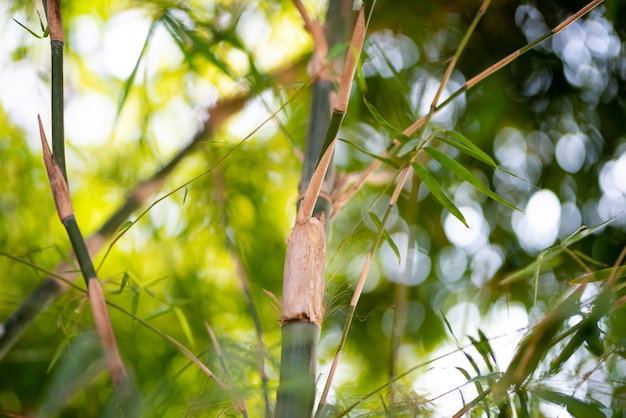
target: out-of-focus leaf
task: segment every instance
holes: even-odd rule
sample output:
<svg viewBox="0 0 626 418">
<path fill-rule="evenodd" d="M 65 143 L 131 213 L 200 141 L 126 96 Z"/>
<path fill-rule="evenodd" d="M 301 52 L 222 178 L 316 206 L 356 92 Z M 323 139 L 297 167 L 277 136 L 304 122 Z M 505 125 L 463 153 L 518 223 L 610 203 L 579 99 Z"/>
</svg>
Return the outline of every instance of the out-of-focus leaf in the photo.
<svg viewBox="0 0 626 418">
<path fill-rule="evenodd" d="M 14 18 L 12 16 L 12 20 L 15 22 L 20 26 L 27 31 L 33 36 L 38 39 L 42 39 L 48 36 L 48 31 L 47 29 L 43 30 L 43 33 L 42 35 L 39 35 L 30 29 Z M 43 25 L 42 24 L 42 29 L 43 29 Z"/>
<path fill-rule="evenodd" d="M 537 279 L 540 272 L 547 269 L 560 264 L 561 261 L 560 256 L 564 251 L 564 247 L 567 247 L 577 242 L 590 235 L 599 229 L 604 227 L 622 215 L 618 215 L 600 224 L 590 227 L 583 226 L 573 233 L 563 238 L 560 244 L 553 246 L 542 251 L 534 261 L 525 267 L 505 277 L 500 283 L 506 285 L 523 279 L 532 275 Z M 572 283 L 577 283 L 579 279 L 575 279 Z"/>
<path fill-rule="evenodd" d="M 539 363 L 553 345 L 555 341 L 555 337 L 561 326 L 565 320 L 578 313 L 579 305 L 579 300 L 582 290 L 578 289 L 567 297 L 552 311 L 546 314 L 541 321 L 534 326 L 526 337 L 521 341 L 511 362 L 505 373 L 502 376 L 492 387 L 494 398 L 497 402 L 501 402 L 505 397 L 508 388 L 512 386 L 519 387 L 536 369 Z"/>
<path fill-rule="evenodd" d="M 400 251 L 388 232 L 384 227 L 379 219 L 373 212 L 369 212 L 368 214 L 379 230 L 382 230 L 383 237 L 395 254 L 397 258 L 398 263 L 402 262 L 401 261 L 401 256 Z"/>
<path fill-rule="evenodd" d="M 482 357 L 490 372 L 493 372 L 495 368 L 495 363 L 494 361 L 495 357 L 492 350 L 488 340 L 482 331 L 478 328 L 479 337 L 479 341 L 469 335 L 468 337 L 472 343 L 472 344 L 481 356 Z"/>
<path fill-rule="evenodd" d="M 400 129 L 396 128 L 384 119 L 374 106 L 372 105 L 364 98 L 364 102 L 366 106 L 375 119 L 393 138 L 398 139 L 402 144 L 407 142 L 411 139 L 403 133 Z"/>
<path fill-rule="evenodd" d="M 62 340 L 60 344 L 57 347 L 57 348 L 54 353 L 47 369 L 46 372 L 49 373 L 58 361 L 68 345 L 69 345 L 69 339 L 67 338 L 63 340 Z"/>
<path fill-rule="evenodd" d="M 623 214 L 620 214 L 592 227 L 581 226 L 578 230 L 571 234 L 565 237 L 561 241 L 561 245 L 568 246 L 575 243 L 592 234 L 598 230 L 606 226 L 611 223 Z"/>
<path fill-rule="evenodd" d="M 122 231 L 128 228 L 133 225 L 134 222 L 132 221 L 125 221 L 118 229 L 118 231 Z"/>
<path fill-rule="evenodd" d="M 156 25 L 156 22 L 153 21 L 146 36 L 144 43 L 140 52 L 138 56 L 132 71 L 128 78 L 125 82 L 123 92 L 118 104 L 116 116 L 116 120 L 118 119 L 121 112 L 136 78 L 137 72 L 139 67 L 148 48 L 149 43 Z"/>
<path fill-rule="evenodd" d="M 192 347 L 195 346 L 195 341 L 190 327 L 187 319 L 184 313 L 181 308 L 175 307 L 174 311 L 181 326 L 182 330 L 189 342 Z"/>
<path fill-rule="evenodd" d="M 588 403 L 573 396 L 547 389 L 538 388 L 531 390 L 532 394 L 549 402 L 565 406 L 572 415 L 577 418 L 606 418 L 599 405 L 592 403 Z"/>
<path fill-rule="evenodd" d="M 585 346 L 591 353 L 597 357 L 601 357 L 605 352 L 604 342 L 601 336 L 601 332 L 596 322 L 585 329 L 584 336 L 586 344 Z"/>
<path fill-rule="evenodd" d="M 340 141 L 350 145 L 356 149 L 360 152 L 389 166 L 395 169 L 399 169 L 400 168 L 398 164 L 392 160 L 388 158 L 382 157 L 378 155 L 371 153 L 367 151 L 361 147 L 345 139 L 341 138 L 336 138 Z"/>
<path fill-rule="evenodd" d="M 470 228 L 463 215 L 458 208 L 445 193 L 443 189 L 434 177 L 430 174 L 426 168 L 419 163 L 415 163 L 411 164 L 422 181 L 429 189 L 433 195 L 443 206 L 447 210 L 467 227 Z"/>
<path fill-rule="evenodd" d="M 621 266 L 616 268 L 614 267 L 598 270 L 590 274 L 585 274 L 573 280 L 569 281 L 570 284 L 578 284 L 586 281 L 589 282 L 604 281 L 608 279 L 614 273 L 616 279 L 626 277 L 626 265 Z"/>
<path fill-rule="evenodd" d="M 401 145 L 397 152 L 397 157 L 402 157 L 411 153 L 415 151 L 422 140 L 418 139 L 411 139 Z"/>
<path fill-rule="evenodd" d="M 425 151 L 444 167 L 456 174 L 460 178 L 470 184 L 482 193 L 494 200 L 512 209 L 521 211 L 519 208 L 502 198 L 492 191 L 473 174 L 459 163 L 444 153 L 437 149 L 432 147 L 426 147 Z"/>
</svg>

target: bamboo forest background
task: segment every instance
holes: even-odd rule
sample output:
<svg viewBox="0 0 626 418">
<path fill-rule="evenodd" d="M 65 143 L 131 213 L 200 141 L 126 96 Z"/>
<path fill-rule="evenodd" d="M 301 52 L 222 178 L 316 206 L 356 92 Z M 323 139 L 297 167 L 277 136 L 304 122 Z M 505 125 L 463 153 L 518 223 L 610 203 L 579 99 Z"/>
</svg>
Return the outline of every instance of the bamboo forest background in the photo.
<svg viewBox="0 0 626 418">
<path fill-rule="evenodd" d="M 317 352 L 317 400 L 329 376 L 356 285 L 371 247 L 378 240 L 323 412 L 327 416 L 497 416 L 623 416 L 626 410 L 626 315 L 622 282 L 626 224 L 626 167 L 625 40 L 626 2 L 597 0 L 587 14 L 478 83 L 468 82 L 493 64 L 554 29 L 588 4 L 580 1 L 379 1 L 369 3 L 366 37 L 334 155 L 336 177 L 327 197 L 333 206 L 327 221 L 324 316 Z M 66 167 L 75 215 L 89 245 L 101 247 L 94 259 L 121 354 L 141 416 L 272 416 L 281 372 L 281 301 L 287 241 L 297 213 L 310 116 L 319 104 L 312 95 L 314 44 L 304 18 L 327 20 L 328 1 L 70 1 L 61 2 L 65 41 L 64 72 Z M 65 291 L 49 291 L 48 302 L 27 299 L 52 273 L 70 276 L 79 271 L 57 214 L 42 158 L 37 115 L 42 116 L 44 131 L 51 132 L 50 42 L 43 3 L 15 1 L 0 6 L 0 322 L 0 416 L 117 416 L 118 399 L 101 352 L 82 279 Z M 346 27 L 326 27 L 335 88 L 354 25 L 353 1 L 331 1 L 331 12 L 342 16 Z M 10 338 L 6 337 L 10 318 L 27 300 L 47 307 Z M 424 128 L 405 136 L 400 133 L 428 113 L 442 79 L 447 81 L 439 104 L 460 88 L 462 93 L 431 116 Z M 348 200 L 348 191 L 374 163 L 379 165 Z M 220 386 L 191 357 L 208 367 L 224 385 Z M 420 175 L 400 176 L 410 165 Z"/>
</svg>

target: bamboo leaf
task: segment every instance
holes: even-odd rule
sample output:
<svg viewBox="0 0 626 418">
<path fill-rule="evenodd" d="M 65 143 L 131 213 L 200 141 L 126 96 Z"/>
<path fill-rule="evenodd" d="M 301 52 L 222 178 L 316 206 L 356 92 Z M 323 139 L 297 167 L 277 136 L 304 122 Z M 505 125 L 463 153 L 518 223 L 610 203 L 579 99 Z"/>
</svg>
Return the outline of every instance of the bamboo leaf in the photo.
<svg viewBox="0 0 626 418">
<path fill-rule="evenodd" d="M 581 226 L 578 230 L 562 239 L 561 244 L 565 246 L 568 246 L 575 243 L 592 234 L 598 230 L 606 226 L 611 223 L 623 214 L 623 212 L 605 221 L 592 227 Z"/>
<path fill-rule="evenodd" d="M 411 153 L 415 151 L 420 143 L 422 141 L 419 139 L 412 139 L 402 144 L 400 148 L 398 149 L 397 154 L 398 157 L 402 157 Z"/>
<path fill-rule="evenodd" d="M 19 22 L 19 21 L 12 17 L 11 19 L 24 29 L 30 33 L 30 34 L 38 39 L 42 39 L 47 36 L 48 33 L 47 30 L 43 30 L 43 35 L 39 35 L 27 27 L 23 24 Z"/>
<path fill-rule="evenodd" d="M 573 280 L 569 281 L 569 284 L 578 284 L 587 281 L 589 282 L 604 281 L 608 279 L 615 270 L 615 279 L 626 277 L 626 265 L 623 265 L 617 268 L 613 267 L 607 268 L 600 270 L 598 270 L 590 274 L 585 274 Z"/>
<path fill-rule="evenodd" d="M 448 130 L 442 130 L 437 132 L 435 137 L 445 143 L 481 161 L 494 168 L 499 168 L 492 158 L 478 147 L 470 140 L 464 136 L 454 131 Z"/>
<path fill-rule="evenodd" d="M 435 178 L 430 174 L 426 168 L 419 163 L 413 163 L 412 165 L 418 175 L 422 181 L 429 189 L 433 195 L 443 206 L 446 209 L 467 227 L 470 228 L 463 215 L 455 204 L 451 201 Z"/>
<path fill-rule="evenodd" d="M 399 264 L 401 261 L 401 256 L 400 251 L 388 232 L 384 227 L 382 223 L 379 219 L 373 212 L 369 212 L 368 214 L 379 230 L 382 230 L 383 236 L 385 240 L 389 245 L 395 254 Z"/>
<path fill-rule="evenodd" d="M 517 175 L 497 165 L 492 158 L 478 147 L 469 139 L 457 132 L 448 130 L 440 130 L 435 136 L 436 138 L 449 145 L 454 147 L 460 151 L 465 153 L 476 159 L 481 161 L 490 166 L 498 170 L 523 181 L 529 184 L 528 180 L 524 179 Z"/>
<path fill-rule="evenodd" d="M 585 402 L 575 397 L 551 390 L 538 388 L 531 391 L 534 395 L 547 401 L 553 403 L 565 406 L 570 414 L 577 418 L 604 418 L 605 416 L 598 405 Z"/>
<path fill-rule="evenodd" d="M 49 365 L 46 371 L 48 373 L 50 372 L 57 363 L 61 357 L 66 348 L 69 344 L 69 339 L 65 339 L 61 341 L 61 342 L 58 346 L 53 355 Z"/>
<path fill-rule="evenodd" d="M 189 342 L 191 346 L 195 346 L 195 341 L 193 337 L 189 323 L 184 313 L 180 308 L 176 307 L 174 311 L 181 326 L 182 330 Z"/>
<path fill-rule="evenodd" d="M 424 150 L 443 166 L 453 172 L 460 178 L 470 184 L 479 191 L 494 200 L 512 209 L 521 211 L 519 208 L 502 198 L 492 191 L 472 173 L 458 162 L 436 148 L 430 147 L 426 147 Z"/>
<path fill-rule="evenodd" d="M 336 138 L 340 141 L 350 145 L 356 149 L 360 152 L 389 166 L 395 169 L 399 169 L 400 168 L 398 164 L 392 160 L 388 158 L 382 157 L 378 155 L 371 153 L 367 151 L 363 148 L 345 139 L 341 138 Z"/>
<path fill-rule="evenodd" d="M 364 102 L 366 106 L 377 122 L 394 138 L 398 139 L 401 143 L 405 143 L 409 141 L 409 137 L 404 134 L 400 129 L 396 128 L 391 124 L 387 121 L 384 118 L 377 110 L 377 109 L 364 98 Z"/>
<path fill-rule="evenodd" d="M 122 231 L 128 228 L 133 225 L 134 222 L 132 221 L 125 221 L 118 229 L 118 231 Z"/>
</svg>

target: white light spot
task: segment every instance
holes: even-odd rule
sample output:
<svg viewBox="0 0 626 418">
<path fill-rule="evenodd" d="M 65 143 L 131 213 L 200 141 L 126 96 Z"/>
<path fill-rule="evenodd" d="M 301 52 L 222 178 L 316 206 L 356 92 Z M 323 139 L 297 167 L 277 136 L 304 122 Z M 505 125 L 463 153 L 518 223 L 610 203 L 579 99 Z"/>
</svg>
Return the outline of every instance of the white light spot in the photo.
<svg viewBox="0 0 626 418">
<path fill-rule="evenodd" d="M 488 227 L 482 215 L 474 208 L 465 206 L 459 208 L 470 228 L 468 228 L 460 222 L 457 218 L 450 214 L 447 215 L 444 222 L 444 230 L 449 241 L 453 244 L 464 249 L 469 252 L 473 252 L 486 243 L 488 234 Z"/>
<path fill-rule="evenodd" d="M 523 247 L 532 252 L 541 250 L 553 244 L 557 237 L 560 225 L 561 207 L 558 197 L 551 190 L 543 190 L 534 194 L 529 201 L 523 214 L 514 213 L 512 219 L 514 229 L 518 236 Z"/>
<path fill-rule="evenodd" d="M 136 63 L 145 42 L 150 25 L 150 21 L 145 15 L 145 13 L 139 10 L 130 10 L 121 13 L 112 18 L 107 24 L 103 36 L 103 45 L 105 62 L 105 66 L 108 72 L 119 79 L 125 79 L 129 77 Z"/>
<path fill-rule="evenodd" d="M 92 144 L 97 145 L 103 144 L 110 137 L 116 112 L 116 107 L 109 97 L 98 93 L 87 93 L 86 95 L 73 98 L 68 101 L 67 107 L 65 113 L 65 118 L 66 122 L 65 127 L 68 140 L 77 146 Z"/>
<path fill-rule="evenodd" d="M 556 159 L 560 166 L 566 171 L 572 173 L 576 173 L 582 166 L 585 160 L 585 145 L 586 139 L 584 135 L 580 133 L 575 134 L 566 134 L 559 139 L 556 148 Z"/>
</svg>

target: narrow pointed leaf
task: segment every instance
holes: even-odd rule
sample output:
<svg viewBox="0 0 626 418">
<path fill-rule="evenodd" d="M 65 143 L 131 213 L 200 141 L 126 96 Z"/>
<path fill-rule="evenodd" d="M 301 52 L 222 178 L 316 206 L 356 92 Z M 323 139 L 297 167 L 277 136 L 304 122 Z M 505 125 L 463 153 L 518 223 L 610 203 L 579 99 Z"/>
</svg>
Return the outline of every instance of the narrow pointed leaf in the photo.
<svg viewBox="0 0 626 418">
<path fill-rule="evenodd" d="M 378 218 L 373 212 L 369 212 L 369 216 L 376 225 L 379 230 L 382 230 L 383 236 L 385 240 L 389 245 L 395 254 L 399 263 L 401 262 L 401 258 L 400 251 L 388 232 L 384 227 L 381 222 Z"/>
<path fill-rule="evenodd" d="M 370 104 L 364 97 L 364 102 L 366 106 L 377 122 L 394 138 L 398 139 L 401 143 L 405 143 L 409 141 L 409 137 L 404 134 L 400 129 L 396 128 L 391 124 L 387 121 L 384 118 L 376 109 L 372 104 Z"/>
<path fill-rule="evenodd" d="M 606 221 L 591 227 L 582 226 L 578 230 L 571 234 L 565 237 L 561 241 L 562 245 L 568 246 L 575 243 L 592 234 L 598 230 L 606 226 L 624 214 L 622 213 L 618 215 L 611 218 Z"/>
<path fill-rule="evenodd" d="M 437 132 L 436 138 L 449 145 L 481 161 L 494 168 L 499 168 L 491 157 L 474 144 L 471 140 L 456 132 L 447 130 Z"/>
<path fill-rule="evenodd" d="M 392 160 L 388 158 L 382 157 L 378 155 L 371 153 L 367 151 L 361 147 L 345 139 L 341 138 L 336 138 L 340 141 L 350 145 L 356 149 L 360 152 L 389 166 L 395 169 L 399 169 L 400 168 L 398 164 Z"/>
<path fill-rule="evenodd" d="M 14 18 L 11 19 L 24 29 L 30 33 L 30 34 L 38 39 L 43 39 L 41 38 L 45 37 L 45 30 L 43 36 L 37 34 L 33 31 L 24 25 Z"/>
<path fill-rule="evenodd" d="M 577 418 L 604 418 L 605 416 L 598 405 L 585 402 L 575 397 L 551 390 L 543 389 L 536 389 L 531 392 L 536 396 L 549 402 L 565 406 L 570 414 Z"/>
<path fill-rule="evenodd" d="M 429 189 L 433 195 L 443 206 L 446 209 L 467 227 L 470 228 L 463 215 L 458 208 L 445 193 L 443 189 L 437 181 L 424 166 L 419 163 L 413 163 L 412 165 L 418 175 L 422 181 Z"/>
<path fill-rule="evenodd" d="M 569 281 L 569 284 L 578 284 L 587 281 L 589 282 L 604 281 L 608 279 L 615 270 L 615 279 L 626 277 L 626 265 L 622 265 L 622 266 L 615 268 L 614 267 L 598 270 L 590 274 L 586 274 L 579 277 L 573 280 Z"/>
<path fill-rule="evenodd" d="M 421 141 L 420 139 L 412 139 L 402 144 L 402 146 L 398 149 L 397 154 L 398 157 L 402 157 L 411 153 L 415 151 L 417 148 Z"/>
<path fill-rule="evenodd" d="M 454 173 L 460 178 L 470 184 L 479 191 L 494 200 L 512 209 L 521 211 L 519 208 L 502 198 L 495 193 L 467 169 L 458 162 L 436 148 L 430 147 L 426 147 L 424 150 L 443 166 Z"/>
<path fill-rule="evenodd" d="M 195 346 L 195 341 L 188 321 L 184 313 L 180 308 L 176 307 L 174 311 L 181 326 L 182 330 L 189 342 L 192 347 Z"/>
</svg>

